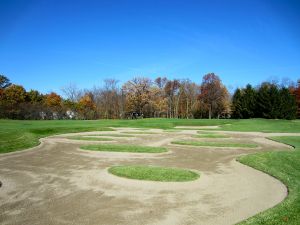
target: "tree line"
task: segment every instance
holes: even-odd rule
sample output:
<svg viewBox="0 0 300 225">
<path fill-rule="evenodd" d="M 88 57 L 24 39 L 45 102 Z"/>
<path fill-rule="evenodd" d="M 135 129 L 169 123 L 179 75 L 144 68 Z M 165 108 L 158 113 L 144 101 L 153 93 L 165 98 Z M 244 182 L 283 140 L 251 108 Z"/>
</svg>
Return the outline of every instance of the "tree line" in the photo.
<svg viewBox="0 0 300 225">
<path fill-rule="evenodd" d="M 153 80 L 146 77 L 137 77 L 130 80 L 125 83 L 120 87 L 117 80 L 113 79 L 105 79 L 103 86 L 82 90 L 73 84 L 68 85 L 62 88 L 65 98 L 54 92 L 43 94 L 36 90 L 26 91 L 23 86 L 15 84 L 11 84 L 8 78 L 4 75 L 0 75 L 0 118 L 21 119 L 115 119 L 161 117 L 166 118 L 252 118 L 257 117 L 266 118 L 295 119 L 299 111 L 300 89 L 300 83 L 286 86 L 265 82 L 255 88 L 248 84 L 245 88 L 237 89 L 232 97 L 219 77 L 215 73 L 210 73 L 203 76 L 201 84 L 197 84 L 188 79 L 175 79 L 171 80 L 165 77 L 159 77 Z"/>
</svg>

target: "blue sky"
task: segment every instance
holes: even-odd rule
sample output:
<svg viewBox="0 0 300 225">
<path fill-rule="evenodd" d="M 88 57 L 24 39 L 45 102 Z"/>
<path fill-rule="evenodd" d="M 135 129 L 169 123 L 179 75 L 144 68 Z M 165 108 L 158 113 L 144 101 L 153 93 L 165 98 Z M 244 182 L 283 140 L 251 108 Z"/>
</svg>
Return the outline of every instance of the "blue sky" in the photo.
<svg viewBox="0 0 300 225">
<path fill-rule="evenodd" d="M 159 76 L 166 76 L 171 79 L 176 78 L 188 78 L 198 83 L 202 81 L 202 76 L 209 72 L 215 72 L 230 90 L 248 83 L 255 85 L 272 77 L 286 77 L 295 81 L 300 78 L 300 1 L 284 0 L 181 0 L 147 0 L 109 0 L 105 1 L 71 0 L 0 0 L 0 73 L 9 77 L 13 83 L 21 84 L 27 89 L 36 89 L 44 93 L 51 91 L 59 92 L 62 87 L 70 83 L 74 83 L 81 88 L 90 88 L 94 85 L 100 85 L 104 78 L 114 78 L 120 80 L 120 84 L 136 76 L 146 76 L 152 78 Z"/>
</svg>

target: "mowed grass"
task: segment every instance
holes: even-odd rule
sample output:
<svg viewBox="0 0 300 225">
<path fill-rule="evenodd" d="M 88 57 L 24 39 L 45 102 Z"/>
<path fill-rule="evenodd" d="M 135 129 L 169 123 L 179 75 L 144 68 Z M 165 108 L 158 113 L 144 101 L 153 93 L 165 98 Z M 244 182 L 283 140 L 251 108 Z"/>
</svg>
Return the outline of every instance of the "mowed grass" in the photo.
<svg viewBox="0 0 300 225">
<path fill-rule="evenodd" d="M 113 139 L 111 138 L 95 137 L 78 136 L 70 136 L 72 137 L 68 137 L 68 139 L 74 140 L 78 140 L 93 141 L 113 141 Z"/>
<path fill-rule="evenodd" d="M 119 134 L 115 133 L 117 134 L 89 134 L 84 136 L 100 136 L 115 137 L 136 137 L 134 135 L 124 134 Z"/>
<path fill-rule="evenodd" d="M 195 119 L 188 120 L 182 119 L 152 119 L 130 120 L 98 120 L 94 121 L 64 120 L 38 121 L 2 120 L 0 122 L 0 153 L 11 152 L 33 147 L 39 144 L 39 138 L 57 134 L 76 132 L 93 131 L 112 131 L 111 127 L 132 127 L 147 128 L 174 129 L 175 126 L 205 126 L 218 125 L 222 128 L 218 130 L 239 131 L 241 132 L 246 131 L 271 132 L 279 132 L 300 133 L 300 120 L 274 120 L 260 119 L 238 120 L 214 120 L 203 119 L 199 120 Z M 238 160 L 245 164 L 267 173 L 279 179 L 289 187 L 289 195 L 285 201 L 273 208 L 259 214 L 241 223 L 243 225 L 264 225 L 262 224 L 271 225 L 287 224 L 296 225 L 300 224 L 300 150 L 299 137 L 284 137 L 275 139 L 295 146 L 295 151 L 286 152 L 271 152 L 259 153 L 242 157 Z"/>
<path fill-rule="evenodd" d="M 172 182 L 182 182 L 195 180 L 199 178 L 200 176 L 199 174 L 189 170 L 176 168 L 157 167 L 149 166 L 116 166 L 109 168 L 109 172 L 117 176 L 133 179 L 153 181 Z"/>
<path fill-rule="evenodd" d="M 129 134 L 157 134 L 159 133 L 151 132 L 137 131 L 123 131 L 120 133 Z"/>
<path fill-rule="evenodd" d="M 229 138 L 229 136 L 227 135 L 222 134 L 206 133 L 201 133 L 197 135 L 195 135 L 192 137 L 199 138 Z"/>
<path fill-rule="evenodd" d="M 210 142 L 194 141 L 184 140 L 181 140 L 177 141 L 172 141 L 171 144 L 184 145 L 194 146 L 211 147 L 231 147 L 248 148 L 255 148 L 259 146 L 255 144 L 245 143 L 238 143 L 220 142 Z"/>
<path fill-rule="evenodd" d="M 239 224 L 242 225 L 282 225 L 280 224 L 296 225 L 300 225 L 300 137 L 292 137 L 275 137 L 271 139 L 294 146 L 295 150 L 280 152 L 270 152 L 258 153 L 241 157 L 239 160 L 242 163 L 269 174 L 279 179 L 288 187 L 289 193 L 287 197 L 284 201 L 273 208 L 259 214 Z"/>
<path fill-rule="evenodd" d="M 104 144 L 102 145 L 86 145 L 79 147 L 82 149 L 87 150 L 98 151 L 117 152 L 123 152 L 142 153 L 160 153 L 167 152 L 167 149 L 163 147 L 154 147 L 146 146 L 128 145 L 108 144 Z"/>
<path fill-rule="evenodd" d="M 219 125 L 223 130 L 244 131 L 280 132 L 300 132 L 300 124 L 299 120 L 294 120 L 290 121 L 284 120 L 272 120 L 260 119 L 240 120 L 194 119 L 170 119 L 156 118 L 154 119 L 124 120 L 92 120 L 88 121 L 84 120 L 52 120 L 46 121 L 42 120 L 38 121 L 10 120 L 0 119 L 0 153 L 11 152 L 33 147 L 39 144 L 39 138 L 57 134 L 91 131 L 111 131 L 111 127 L 132 127 L 145 129 L 147 128 L 174 129 L 175 126 L 208 126 Z"/>
</svg>

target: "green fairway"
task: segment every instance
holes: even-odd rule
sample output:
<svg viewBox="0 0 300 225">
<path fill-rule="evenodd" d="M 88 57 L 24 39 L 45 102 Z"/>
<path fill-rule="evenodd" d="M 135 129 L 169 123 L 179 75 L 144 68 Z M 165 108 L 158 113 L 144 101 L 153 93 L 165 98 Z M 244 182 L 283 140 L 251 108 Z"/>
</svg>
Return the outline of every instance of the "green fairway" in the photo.
<svg viewBox="0 0 300 225">
<path fill-rule="evenodd" d="M 198 179 L 200 176 L 196 173 L 188 170 L 176 168 L 155 167 L 149 166 L 116 166 L 109 168 L 109 172 L 115 175 L 123 177 L 132 179 L 145 180 L 153 181 L 174 182 L 179 182 L 190 181 Z"/>
<path fill-rule="evenodd" d="M 124 152 L 143 153 L 158 153 L 167 152 L 167 149 L 162 147 L 152 147 L 146 146 L 128 145 L 117 145 L 111 144 L 113 145 L 106 144 L 104 145 L 89 145 L 81 146 L 80 148 L 85 150 L 100 151 L 119 152 Z"/>
<path fill-rule="evenodd" d="M 181 140 L 179 141 L 173 141 L 171 142 L 172 144 L 183 145 L 197 146 L 210 147 L 231 147 L 248 148 L 254 148 L 259 147 L 255 144 L 239 143 L 219 142 L 207 142 L 193 141 L 189 141 Z"/>
<path fill-rule="evenodd" d="M 231 122 L 230 121 L 228 125 L 222 125 L 222 129 L 224 130 L 233 131 L 254 131 L 270 133 L 286 133 L 284 132 L 291 133 L 300 133 L 300 120 L 281 120 L 269 119 L 271 120 L 265 119 L 245 119 L 243 120 L 235 120 L 235 122 Z"/>
<path fill-rule="evenodd" d="M 75 140 L 79 140 L 94 141 L 111 141 L 114 139 L 110 138 L 94 137 L 77 136 L 71 136 L 73 137 L 68 137 L 68 139 Z"/>
<path fill-rule="evenodd" d="M 267 173 L 277 178 L 287 185 L 289 190 L 289 195 L 284 201 L 275 207 L 259 214 L 241 223 L 243 225 L 277 225 L 281 224 L 298 225 L 300 224 L 300 137 L 275 137 L 271 139 L 294 146 L 296 150 L 281 152 L 272 152 L 258 153 L 241 157 L 239 160 L 242 163 Z"/>
</svg>

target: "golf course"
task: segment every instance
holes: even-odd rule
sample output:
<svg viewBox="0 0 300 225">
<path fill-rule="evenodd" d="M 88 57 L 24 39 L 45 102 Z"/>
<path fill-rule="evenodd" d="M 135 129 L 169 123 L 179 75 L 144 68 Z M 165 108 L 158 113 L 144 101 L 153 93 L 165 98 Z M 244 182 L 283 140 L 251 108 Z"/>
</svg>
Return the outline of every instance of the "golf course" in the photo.
<svg viewBox="0 0 300 225">
<path fill-rule="evenodd" d="M 24 225 L 41 224 L 129 224 L 203 224 L 207 225 L 242 224 L 300 224 L 300 120 L 278 120 L 256 119 L 241 120 L 225 119 L 160 119 L 114 120 L 50 120 L 46 121 L 0 120 L 0 224 L 20 224 Z"/>
</svg>

